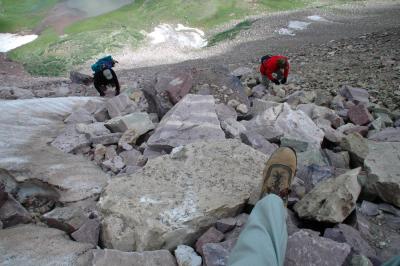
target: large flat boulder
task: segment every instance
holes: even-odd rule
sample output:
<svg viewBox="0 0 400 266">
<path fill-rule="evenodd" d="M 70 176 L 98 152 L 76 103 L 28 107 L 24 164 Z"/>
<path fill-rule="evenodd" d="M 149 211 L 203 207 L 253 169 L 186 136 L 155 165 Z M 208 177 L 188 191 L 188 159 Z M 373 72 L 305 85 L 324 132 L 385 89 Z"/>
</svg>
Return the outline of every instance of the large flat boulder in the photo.
<svg viewBox="0 0 400 266">
<path fill-rule="evenodd" d="M 202 233 L 219 219 L 234 216 L 247 201 L 254 204 L 259 196 L 262 179 L 262 173 L 267 156 L 235 140 L 226 140 L 217 142 L 201 142 L 188 145 L 183 147 L 178 154 L 162 156 L 149 160 L 145 167 L 132 175 L 115 178 L 110 181 L 99 201 L 99 206 L 104 217 L 103 223 L 102 238 L 105 247 L 127 251 L 138 250 L 172 249 L 181 244 L 192 244 Z"/>
<path fill-rule="evenodd" d="M 10 266 L 29 265 L 35 266 L 39 265 L 43 266 L 58 265 L 89 265 L 91 258 L 91 250 L 95 246 L 89 244 L 76 242 L 72 241 L 65 232 L 55 229 L 32 225 L 21 226 L 0 230 L 0 261 Z"/>
<path fill-rule="evenodd" d="M 368 174 L 367 183 L 368 186 L 373 188 L 381 199 L 400 207 L 400 142 L 378 142 L 370 141 L 368 145 L 369 152 L 365 159 L 364 164 Z"/>
<path fill-rule="evenodd" d="M 149 139 L 147 143 L 150 147 L 162 149 L 167 149 L 199 141 L 213 141 L 225 139 L 225 134 L 221 128 L 216 112 L 215 100 L 211 95 L 196 95 L 188 94 L 166 114 L 160 122 L 155 131 Z"/>
<path fill-rule="evenodd" d="M 330 178 L 323 181 L 301 199 L 294 207 L 294 209 L 301 219 L 315 220 L 319 222 L 338 223 L 342 223 L 345 219 L 355 208 L 357 199 L 361 191 L 361 187 L 357 180 L 357 177 L 360 171 L 359 167 L 335 178 Z"/>
<path fill-rule="evenodd" d="M 15 181 L 24 182 L 32 179 L 41 181 L 55 188 L 60 194 L 59 202 L 73 202 L 99 195 L 107 181 L 107 175 L 85 157 L 76 155 L 67 154 L 49 145 L 63 130 L 65 126 L 63 119 L 74 110 L 82 106 L 90 100 L 97 101 L 102 101 L 101 99 L 88 97 L 69 97 L 65 98 L 49 98 L 7 101 L 0 102 L 0 122 L 2 126 L 0 130 L 0 168 L 5 169 Z"/>
<path fill-rule="evenodd" d="M 283 103 L 274 107 L 269 108 L 246 124 L 246 128 L 249 130 L 256 129 L 258 133 L 261 126 L 265 128 L 272 127 L 276 131 L 280 133 L 287 138 L 308 142 L 312 147 L 320 147 L 321 144 L 324 137 L 324 132 L 320 129 L 317 126 L 303 111 L 298 110 L 296 111 L 291 109 L 291 108 L 287 103 Z"/>
</svg>

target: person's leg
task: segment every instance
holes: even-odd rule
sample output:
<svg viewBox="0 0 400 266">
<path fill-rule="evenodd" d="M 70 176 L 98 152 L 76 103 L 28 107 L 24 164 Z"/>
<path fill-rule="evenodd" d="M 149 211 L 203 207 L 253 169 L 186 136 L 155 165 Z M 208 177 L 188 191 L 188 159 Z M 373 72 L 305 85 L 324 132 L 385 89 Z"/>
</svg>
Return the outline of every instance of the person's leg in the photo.
<svg viewBox="0 0 400 266">
<path fill-rule="evenodd" d="M 246 266 L 250 265 L 255 266 L 262 266 L 266 265 L 271 266 L 279 266 L 283 265 L 287 242 L 286 211 L 282 200 L 278 195 L 270 194 L 258 202 L 251 213 L 247 223 L 229 257 L 228 265 L 235 266 Z"/>
<path fill-rule="evenodd" d="M 266 90 L 267 88 L 268 90 L 269 86 L 270 81 L 266 75 L 261 74 L 261 84 L 265 86 Z"/>
<path fill-rule="evenodd" d="M 99 92 L 100 96 L 105 96 L 105 94 L 103 88 L 104 84 L 103 86 L 101 78 L 98 73 L 103 74 L 100 72 L 97 73 L 95 73 L 94 78 L 94 86 L 98 92 Z"/>
<path fill-rule="evenodd" d="M 270 265 L 283 266 L 287 240 L 286 215 L 286 208 L 289 191 L 297 165 L 297 156 L 293 149 L 285 147 L 281 147 L 274 152 L 266 163 L 263 173 L 263 182 L 261 192 L 261 199 L 256 205 L 250 215 L 249 219 L 236 244 L 228 260 L 228 264 L 233 266 L 256 265 Z"/>
</svg>

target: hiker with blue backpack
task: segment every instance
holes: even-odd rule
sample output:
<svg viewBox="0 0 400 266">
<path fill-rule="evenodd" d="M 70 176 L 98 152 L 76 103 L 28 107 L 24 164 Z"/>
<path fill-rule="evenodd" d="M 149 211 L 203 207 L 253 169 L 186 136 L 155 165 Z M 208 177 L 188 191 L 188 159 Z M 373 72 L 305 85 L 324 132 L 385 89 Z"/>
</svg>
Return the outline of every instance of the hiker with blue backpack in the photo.
<svg viewBox="0 0 400 266">
<path fill-rule="evenodd" d="M 91 67 L 94 72 L 94 85 L 96 89 L 102 97 L 105 96 L 105 92 L 107 89 L 107 85 L 111 85 L 116 88 L 115 95 L 120 95 L 120 86 L 116 75 L 112 68 L 119 62 L 115 60 L 111 56 L 107 56 L 100 59 L 94 64 Z"/>
</svg>

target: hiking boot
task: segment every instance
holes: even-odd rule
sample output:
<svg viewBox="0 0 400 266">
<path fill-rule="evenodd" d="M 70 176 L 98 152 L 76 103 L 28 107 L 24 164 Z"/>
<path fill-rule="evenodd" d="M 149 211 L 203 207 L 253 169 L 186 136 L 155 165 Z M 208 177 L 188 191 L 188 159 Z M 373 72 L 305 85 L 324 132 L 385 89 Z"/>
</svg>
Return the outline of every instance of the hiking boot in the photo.
<svg viewBox="0 0 400 266">
<path fill-rule="evenodd" d="M 261 197 L 271 193 L 275 194 L 281 197 L 285 204 L 287 206 L 289 191 L 293 178 L 294 177 L 297 165 L 297 159 L 295 151 L 293 149 L 286 147 L 281 147 L 276 150 L 271 156 L 267 162 L 264 169 L 263 174 L 263 178 L 264 180 L 261 192 Z"/>
</svg>

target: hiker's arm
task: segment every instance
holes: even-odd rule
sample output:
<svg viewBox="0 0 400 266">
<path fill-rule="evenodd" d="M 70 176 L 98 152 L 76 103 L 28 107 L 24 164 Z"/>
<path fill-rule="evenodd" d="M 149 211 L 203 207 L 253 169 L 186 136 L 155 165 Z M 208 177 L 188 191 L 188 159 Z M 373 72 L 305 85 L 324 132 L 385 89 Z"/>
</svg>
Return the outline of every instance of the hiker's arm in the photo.
<svg viewBox="0 0 400 266">
<path fill-rule="evenodd" d="M 112 69 L 110 69 L 112 74 L 116 89 L 119 90 L 120 88 L 119 82 L 117 77 L 115 73 Z"/>
</svg>

